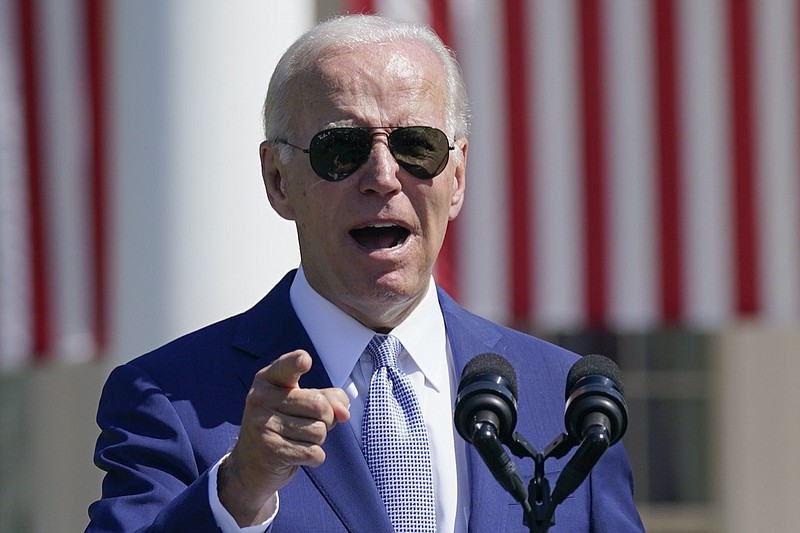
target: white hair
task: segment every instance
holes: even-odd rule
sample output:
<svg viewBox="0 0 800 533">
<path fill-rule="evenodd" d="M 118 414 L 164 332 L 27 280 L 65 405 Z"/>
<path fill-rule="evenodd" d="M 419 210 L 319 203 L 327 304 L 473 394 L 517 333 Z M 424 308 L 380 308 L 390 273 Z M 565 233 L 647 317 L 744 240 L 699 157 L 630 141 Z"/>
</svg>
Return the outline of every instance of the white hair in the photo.
<svg viewBox="0 0 800 533">
<path fill-rule="evenodd" d="M 288 48 L 279 61 L 272 75 L 263 107 L 263 120 L 264 132 L 267 139 L 291 138 L 293 132 L 292 99 L 297 78 L 315 68 L 316 64 L 329 49 L 353 47 L 366 44 L 391 43 L 413 41 L 424 45 L 431 50 L 442 63 L 447 93 L 445 116 L 448 128 L 456 140 L 467 137 L 469 127 L 469 108 L 465 85 L 459 65 L 453 53 L 429 27 L 418 24 L 399 21 L 376 15 L 346 15 L 333 18 L 317 25 L 301 36 Z"/>
</svg>

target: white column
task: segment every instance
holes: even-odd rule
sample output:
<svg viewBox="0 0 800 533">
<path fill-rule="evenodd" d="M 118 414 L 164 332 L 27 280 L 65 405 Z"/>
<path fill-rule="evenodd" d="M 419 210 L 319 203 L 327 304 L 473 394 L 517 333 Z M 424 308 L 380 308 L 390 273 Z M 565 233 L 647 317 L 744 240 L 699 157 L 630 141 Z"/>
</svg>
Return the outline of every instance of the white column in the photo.
<svg viewBox="0 0 800 533">
<path fill-rule="evenodd" d="M 314 21 L 314 2 L 292 2 L 181 0 L 166 2 L 147 0 L 135 2 L 116 1 L 113 8 L 112 107 L 114 154 L 113 186 L 112 337 L 114 358 L 124 360 L 162 344 L 171 338 L 249 308 L 290 268 L 300 263 L 293 225 L 274 214 L 267 201 L 259 169 L 258 145 L 262 139 L 260 110 L 274 63 L 291 42 Z"/>
</svg>

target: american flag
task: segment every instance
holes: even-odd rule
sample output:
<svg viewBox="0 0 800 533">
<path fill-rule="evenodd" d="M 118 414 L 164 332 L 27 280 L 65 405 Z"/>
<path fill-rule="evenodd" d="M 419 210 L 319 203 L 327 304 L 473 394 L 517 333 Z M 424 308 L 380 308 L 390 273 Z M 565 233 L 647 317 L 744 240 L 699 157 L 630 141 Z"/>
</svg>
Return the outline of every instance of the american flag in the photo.
<svg viewBox="0 0 800 533">
<path fill-rule="evenodd" d="M 0 0 L 0 370 L 19 367 L 23 362 L 56 358 L 70 361 L 98 355 L 106 340 L 107 275 L 106 244 L 108 225 L 106 194 L 107 136 L 105 129 L 105 81 L 104 2 L 89 0 L 78 2 L 56 0 Z"/>
<path fill-rule="evenodd" d="M 548 329 L 589 328 L 644 329 L 665 326 L 715 328 L 742 319 L 794 324 L 800 316 L 800 26 L 800 3 L 796 0 L 377 0 L 350 2 L 349 11 L 379 13 L 430 24 L 456 53 L 462 65 L 473 108 L 467 172 L 467 202 L 444 254 L 440 280 L 469 308 L 515 325 Z"/>
</svg>

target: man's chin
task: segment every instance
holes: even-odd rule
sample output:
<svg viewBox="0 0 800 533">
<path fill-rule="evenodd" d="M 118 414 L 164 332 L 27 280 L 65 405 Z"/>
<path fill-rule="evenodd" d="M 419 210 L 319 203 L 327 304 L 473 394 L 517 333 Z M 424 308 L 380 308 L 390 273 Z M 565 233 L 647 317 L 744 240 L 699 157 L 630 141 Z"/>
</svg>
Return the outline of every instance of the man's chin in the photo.
<svg viewBox="0 0 800 533">
<path fill-rule="evenodd" d="M 409 284 L 407 278 L 401 282 L 389 276 L 384 276 L 367 286 L 362 287 L 349 295 L 347 309 L 343 309 L 368 327 L 377 331 L 390 330 L 403 321 L 416 307 L 424 296 L 427 289 L 427 283 L 421 283 Z"/>
<path fill-rule="evenodd" d="M 402 270 L 393 270 L 373 277 L 371 284 L 370 292 L 372 296 L 380 301 L 402 305 L 415 302 L 423 297 L 427 290 L 430 277 L 420 277 L 417 273 L 411 274 Z"/>
</svg>

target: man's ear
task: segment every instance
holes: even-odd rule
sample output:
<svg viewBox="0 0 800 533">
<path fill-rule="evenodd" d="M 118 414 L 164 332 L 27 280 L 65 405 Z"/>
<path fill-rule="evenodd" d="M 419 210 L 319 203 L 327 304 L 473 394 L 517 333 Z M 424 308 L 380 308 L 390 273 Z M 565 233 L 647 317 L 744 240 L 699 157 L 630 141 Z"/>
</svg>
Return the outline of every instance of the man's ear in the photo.
<svg viewBox="0 0 800 533">
<path fill-rule="evenodd" d="M 265 141 L 260 144 L 259 150 L 260 154 L 262 176 L 268 198 L 271 205 L 276 212 L 283 218 L 290 220 L 294 220 L 294 210 L 291 204 L 287 190 L 288 185 L 282 164 L 279 158 L 276 147 L 271 143 Z"/>
<path fill-rule="evenodd" d="M 451 203 L 449 215 L 449 220 L 454 220 L 458 215 L 463 204 L 466 181 L 467 145 L 467 141 L 465 138 L 461 143 L 457 142 L 455 150 L 461 151 L 460 158 L 457 163 L 453 178 L 453 190 L 451 198 Z"/>
</svg>

